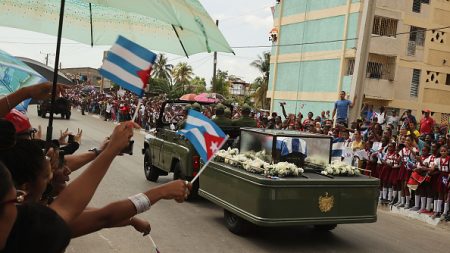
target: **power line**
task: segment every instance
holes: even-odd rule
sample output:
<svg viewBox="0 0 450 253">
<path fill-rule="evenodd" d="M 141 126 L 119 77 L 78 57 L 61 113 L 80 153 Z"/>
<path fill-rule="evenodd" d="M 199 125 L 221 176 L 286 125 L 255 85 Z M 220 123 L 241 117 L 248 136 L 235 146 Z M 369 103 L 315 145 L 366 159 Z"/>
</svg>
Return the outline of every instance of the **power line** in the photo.
<svg viewBox="0 0 450 253">
<path fill-rule="evenodd" d="M 348 38 L 346 39 L 341 39 L 325 41 L 319 41 L 311 42 L 297 43 L 287 44 L 275 45 L 281 47 L 288 46 L 300 46 L 305 45 L 322 44 L 347 41 L 357 40 L 359 38 Z M 434 28 L 426 29 L 421 31 L 403 32 L 394 34 L 394 36 L 403 35 L 421 32 L 432 31 L 436 31 L 443 30 L 449 28 L 450 28 L 450 26 L 444 26 L 446 27 Z M 233 46 L 230 48 L 237 49 L 241 49 L 260 48 L 270 48 L 274 46 L 274 45 L 256 45 L 254 46 L 250 45 L 248 46 Z M 372 35 L 372 38 L 386 37 L 387 36 L 377 35 Z"/>
<path fill-rule="evenodd" d="M 282 44 L 277 46 L 283 47 L 284 46 L 298 46 L 305 45 L 322 44 L 338 42 L 349 41 L 357 40 L 359 38 L 349 38 L 345 39 L 341 39 L 325 41 L 306 42 L 302 43 Z M 1 41 L 0 39 L 0 43 L 11 44 L 15 44 L 38 45 L 55 45 L 55 43 L 43 42 L 30 42 L 8 41 Z M 426 29 L 421 31 L 403 32 L 394 34 L 395 36 L 400 35 L 405 35 L 425 31 L 437 31 L 446 29 L 450 28 L 450 26 L 444 26 L 446 27 L 434 28 Z M 231 46 L 231 48 L 236 49 L 242 49 L 263 48 L 270 48 L 274 45 L 247 45 L 245 46 Z M 86 45 L 81 43 L 72 43 L 68 42 L 66 43 L 61 43 L 61 45 Z M 386 37 L 387 36 L 376 35 L 372 35 L 372 38 Z M 175 58 L 168 61 L 171 61 L 177 60 L 185 57 L 184 57 Z"/>
</svg>

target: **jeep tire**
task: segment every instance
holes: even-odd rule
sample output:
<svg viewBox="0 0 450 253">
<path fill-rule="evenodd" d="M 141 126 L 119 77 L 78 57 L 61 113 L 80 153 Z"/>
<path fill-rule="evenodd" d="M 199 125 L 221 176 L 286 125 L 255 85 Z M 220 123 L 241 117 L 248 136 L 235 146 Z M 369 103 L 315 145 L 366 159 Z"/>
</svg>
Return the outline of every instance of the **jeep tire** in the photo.
<svg viewBox="0 0 450 253">
<path fill-rule="evenodd" d="M 154 182 L 155 182 L 158 180 L 160 173 L 159 174 L 159 169 L 152 165 L 152 159 L 150 154 L 148 153 L 151 152 L 147 149 L 144 156 L 144 172 L 147 179 L 148 180 Z"/>
</svg>

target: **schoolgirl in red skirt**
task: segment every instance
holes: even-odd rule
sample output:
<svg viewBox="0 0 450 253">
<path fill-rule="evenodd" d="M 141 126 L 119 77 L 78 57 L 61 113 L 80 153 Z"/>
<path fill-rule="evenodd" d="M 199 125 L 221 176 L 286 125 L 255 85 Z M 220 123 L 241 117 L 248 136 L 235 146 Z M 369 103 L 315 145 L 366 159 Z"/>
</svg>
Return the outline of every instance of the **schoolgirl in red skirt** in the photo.
<svg viewBox="0 0 450 253">
<path fill-rule="evenodd" d="M 394 173 L 398 174 L 398 170 L 400 165 L 400 161 L 399 156 L 396 151 L 396 147 L 395 143 L 389 143 L 387 146 L 387 150 L 384 154 L 381 160 L 381 168 L 380 179 L 383 189 L 383 197 L 382 199 L 384 203 L 393 203 L 394 199 L 396 199 L 398 191 L 398 185 L 394 184 L 398 181 L 396 179 L 393 184 L 393 182 L 391 179 L 391 174 L 393 175 Z"/>
<path fill-rule="evenodd" d="M 415 161 L 415 154 L 412 145 L 412 141 L 410 137 L 406 137 L 405 141 L 405 145 L 403 147 L 399 152 L 399 154 L 401 161 L 400 167 L 397 180 L 398 180 L 401 186 L 401 190 L 400 199 L 394 206 L 409 208 L 411 199 L 409 190 L 406 184 L 410 176 L 412 171 L 410 165 L 411 165 L 411 161 Z"/>
<path fill-rule="evenodd" d="M 433 199 L 432 197 L 430 179 L 429 173 L 430 167 L 429 169 L 430 163 L 430 146 L 426 145 L 422 149 L 422 153 L 419 158 L 416 165 L 416 169 L 414 170 L 413 175 L 416 173 L 423 179 L 422 183 L 418 183 L 418 187 L 416 191 L 415 200 L 415 206 L 410 211 L 419 211 L 422 213 L 430 212 L 431 208 L 431 204 Z"/>
<path fill-rule="evenodd" d="M 437 205 L 435 209 L 435 215 L 432 217 L 439 218 L 442 214 L 447 215 L 449 210 L 448 191 L 448 183 L 450 172 L 450 158 L 448 155 L 448 149 L 445 145 L 440 147 L 440 157 L 435 159 L 433 166 L 434 170 L 439 172 L 437 183 L 437 189 L 439 196 L 438 195 Z M 444 208 L 442 211 L 442 204 L 445 200 Z"/>
</svg>

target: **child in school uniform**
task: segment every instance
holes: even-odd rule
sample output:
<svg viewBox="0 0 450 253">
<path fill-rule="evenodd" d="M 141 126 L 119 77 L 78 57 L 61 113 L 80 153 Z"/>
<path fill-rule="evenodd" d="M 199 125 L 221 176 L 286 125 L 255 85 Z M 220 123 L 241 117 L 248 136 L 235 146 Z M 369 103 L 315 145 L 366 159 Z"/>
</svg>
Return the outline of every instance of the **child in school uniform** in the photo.
<svg viewBox="0 0 450 253">
<path fill-rule="evenodd" d="M 440 157 L 436 158 L 433 163 L 432 167 L 435 171 L 439 171 L 439 174 L 437 182 L 437 189 L 439 196 L 438 195 L 437 205 L 435 209 L 435 213 L 432 218 L 439 218 L 443 215 L 447 216 L 449 211 L 448 192 L 448 183 L 450 172 L 450 157 L 448 154 L 448 148 L 444 145 L 440 147 Z M 445 199 L 444 208 L 442 211 L 442 205 Z"/>
<path fill-rule="evenodd" d="M 412 145 L 411 137 L 407 136 L 405 140 L 405 144 L 404 144 L 402 149 L 398 153 L 400 157 L 401 161 L 398 177 L 399 182 L 400 180 L 401 187 L 400 200 L 393 206 L 408 208 L 410 207 L 410 201 L 411 199 L 409 190 L 406 184 L 411 174 L 411 162 L 415 160 L 415 151 Z"/>
<path fill-rule="evenodd" d="M 380 180 L 383 188 L 382 189 L 383 196 L 382 199 L 382 203 L 392 203 L 396 197 L 398 190 L 398 186 L 394 183 L 398 181 L 397 180 L 395 175 L 395 180 L 391 180 L 391 173 L 394 178 L 394 173 L 398 174 L 399 162 L 399 157 L 396 151 L 396 147 L 395 143 L 390 143 L 387 145 L 387 149 L 383 156 L 381 160 L 381 167 Z"/>
<path fill-rule="evenodd" d="M 425 213 L 427 209 L 427 201 L 430 208 L 432 203 L 431 193 L 430 176 L 428 175 L 430 162 L 430 146 L 426 145 L 422 148 L 422 152 L 417 162 L 414 172 L 421 176 L 423 181 L 418 186 L 415 196 L 415 206 L 410 211 L 420 211 L 423 213 Z M 431 200 L 426 200 L 430 198 Z"/>
</svg>

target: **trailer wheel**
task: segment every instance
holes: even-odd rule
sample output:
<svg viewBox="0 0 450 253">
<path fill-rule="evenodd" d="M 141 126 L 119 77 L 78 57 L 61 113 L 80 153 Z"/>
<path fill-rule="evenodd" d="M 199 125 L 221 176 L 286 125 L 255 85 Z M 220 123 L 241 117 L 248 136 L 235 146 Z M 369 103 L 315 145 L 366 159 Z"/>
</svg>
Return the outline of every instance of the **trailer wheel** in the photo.
<svg viewBox="0 0 450 253">
<path fill-rule="evenodd" d="M 226 225 L 229 231 L 237 235 L 242 235 L 240 236 L 246 235 L 250 232 L 252 225 L 251 223 L 234 214 L 229 211 L 224 209 L 224 217 Z"/>
<path fill-rule="evenodd" d="M 330 231 L 336 228 L 337 226 L 337 224 L 327 224 L 323 225 L 314 225 L 314 229 L 321 232 Z"/>
</svg>

